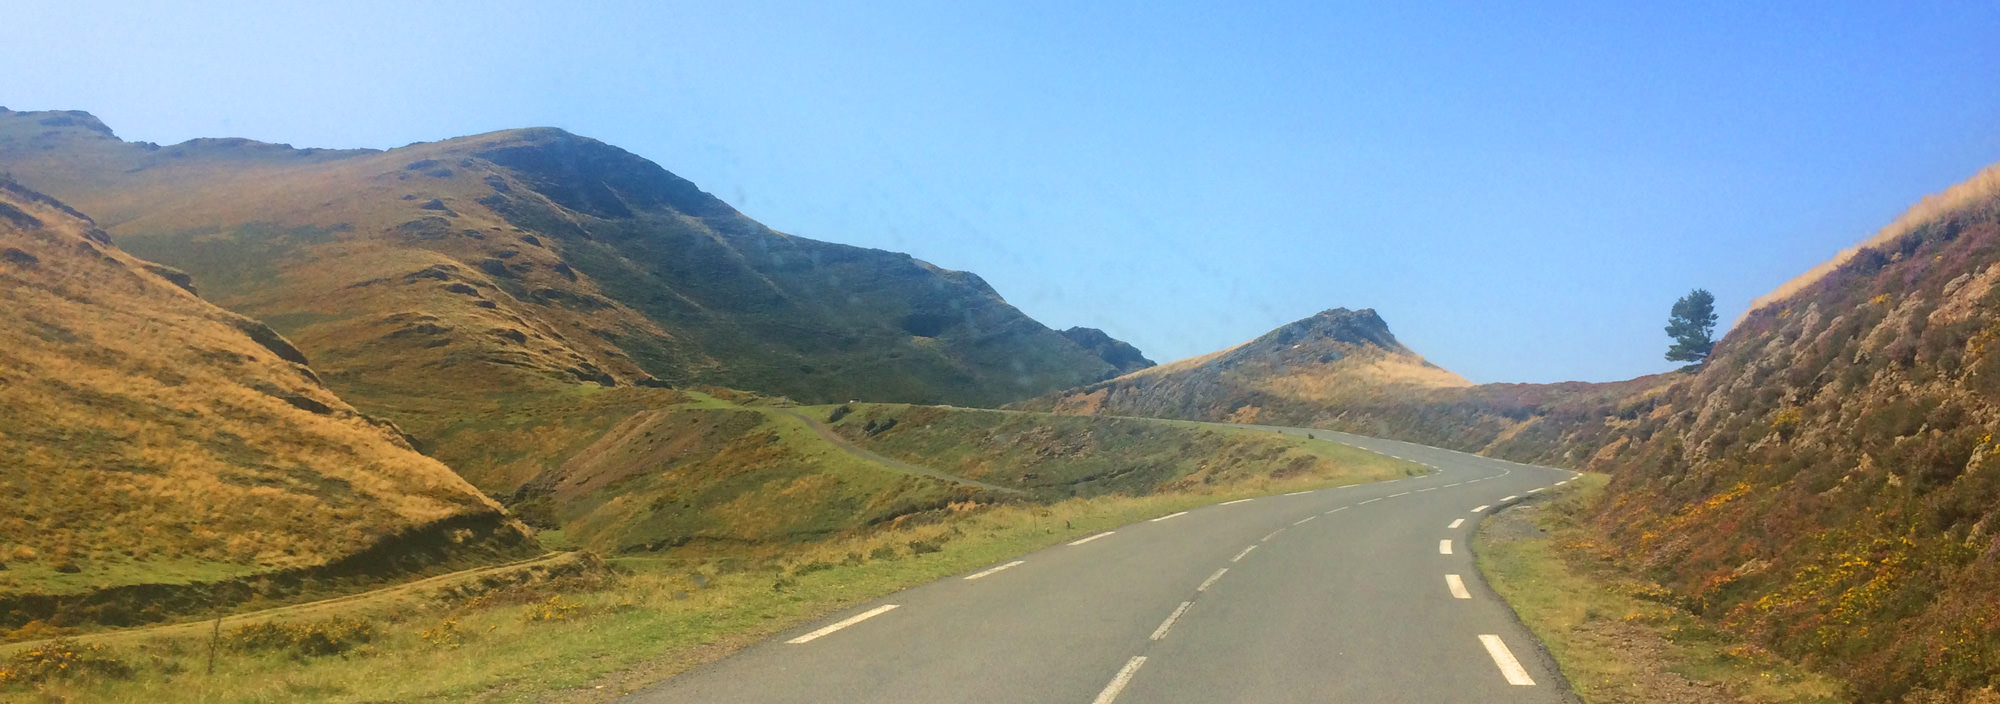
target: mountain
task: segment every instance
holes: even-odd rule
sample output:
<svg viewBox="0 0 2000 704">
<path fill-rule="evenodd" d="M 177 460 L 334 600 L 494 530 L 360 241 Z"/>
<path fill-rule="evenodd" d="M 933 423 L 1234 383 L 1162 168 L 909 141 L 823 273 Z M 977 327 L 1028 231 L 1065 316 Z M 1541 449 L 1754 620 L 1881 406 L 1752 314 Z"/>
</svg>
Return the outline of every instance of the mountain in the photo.
<svg viewBox="0 0 2000 704">
<path fill-rule="evenodd" d="M 1613 473 L 1612 498 L 1598 513 L 1621 553 L 1672 589 L 1674 600 L 1755 637 L 1767 647 L 1854 682 L 1864 701 L 1968 701 L 1972 693 L 2000 681 L 2000 440 L 2000 252 L 2000 165 L 1917 206 L 1867 241 L 1767 297 L 1723 338 L 1701 370 L 1658 393 L 1645 413 L 1593 455 L 1587 466 Z"/>
<path fill-rule="evenodd" d="M 87 112 L 0 112 L 0 171 L 95 214 L 128 250 L 189 271 L 202 291 L 229 309 L 265 319 L 313 356 L 331 384 L 365 405 L 417 394 L 450 397 L 524 391 L 571 383 L 717 385 L 812 401 L 881 400 L 993 405 L 1110 376 L 1112 365 L 1012 307 L 976 275 L 936 267 L 907 255 L 815 241 L 774 232 L 657 165 L 610 145 L 550 128 L 512 130 L 379 151 L 300 149 L 239 139 L 200 139 L 169 146 L 125 142 Z"/>
<path fill-rule="evenodd" d="M 1061 332 L 1067 338 L 1112 366 L 1117 374 L 1121 375 L 1156 366 L 1155 362 L 1146 358 L 1140 350 L 1126 342 L 1112 338 L 1102 330 L 1085 327 L 1072 327 Z"/>
<path fill-rule="evenodd" d="M 300 351 L 263 324 L 212 305 L 193 294 L 187 274 L 125 254 L 88 218 L 50 198 L 0 179 L 0 310 L 0 478 L 0 634 L 36 619 L 61 625 L 95 621 L 120 625 L 163 618 L 184 607 L 208 608 L 248 599 L 509 559 L 540 552 L 503 511 L 445 466 L 416 452 L 394 425 L 362 415 L 323 385 Z"/>
</svg>

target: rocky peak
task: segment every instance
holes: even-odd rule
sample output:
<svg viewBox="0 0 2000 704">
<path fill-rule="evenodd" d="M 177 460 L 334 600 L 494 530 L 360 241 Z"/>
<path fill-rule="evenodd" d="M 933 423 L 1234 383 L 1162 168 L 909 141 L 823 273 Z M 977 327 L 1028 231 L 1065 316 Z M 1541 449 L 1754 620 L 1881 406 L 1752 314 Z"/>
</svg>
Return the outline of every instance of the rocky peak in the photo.
<svg viewBox="0 0 2000 704">
<path fill-rule="evenodd" d="M 1126 342 L 1113 338 L 1103 331 L 1095 328 L 1081 327 L 1073 327 L 1061 332 L 1064 336 L 1084 349 L 1093 353 L 1116 369 L 1116 373 L 1121 375 L 1156 366 L 1155 362 L 1146 358 L 1140 350 Z"/>
</svg>

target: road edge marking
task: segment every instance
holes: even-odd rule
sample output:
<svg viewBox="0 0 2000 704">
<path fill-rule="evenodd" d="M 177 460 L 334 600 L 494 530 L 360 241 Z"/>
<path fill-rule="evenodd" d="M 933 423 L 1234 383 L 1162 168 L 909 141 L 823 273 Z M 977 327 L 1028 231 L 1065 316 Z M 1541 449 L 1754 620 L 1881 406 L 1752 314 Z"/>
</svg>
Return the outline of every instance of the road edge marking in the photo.
<svg viewBox="0 0 2000 704">
<path fill-rule="evenodd" d="M 1448 529 L 1456 529 L 1460 527 L 1464 523 L 1465 519 L 1459 518 L 1460 519 L 1455 519 L 1452 523 L 1448 525 Z"/>
<path fill-rule="evenodd" d="M 1456 574 L 1447 574 L 1445 576 L 1448 588 L 1453 597 L 1459 599 L 1470 599 L 1471 596 L 1461 576 Z"/>
<path fill-rule="evenodd" d="M 1518 660 L 1497 635 L 1483 634 L 1478 637 L 1510 685 L 1531 686 L 1535 683 Z"/>
<path fill-rule="evenodd" d="M 1449 539 L 1442 539 L 1439 544 L 1439 554 L 1444 555 L 1450 555 L 1454 554 L 1453 551 L 1452 541 Z"/>
<path fill-rule="evenodd" d="M 804 644 L 865 621 L 899 607 L 895 604 L 887 604 L 849 618 L 787 641 L 788 644 Z"/>
</svg>

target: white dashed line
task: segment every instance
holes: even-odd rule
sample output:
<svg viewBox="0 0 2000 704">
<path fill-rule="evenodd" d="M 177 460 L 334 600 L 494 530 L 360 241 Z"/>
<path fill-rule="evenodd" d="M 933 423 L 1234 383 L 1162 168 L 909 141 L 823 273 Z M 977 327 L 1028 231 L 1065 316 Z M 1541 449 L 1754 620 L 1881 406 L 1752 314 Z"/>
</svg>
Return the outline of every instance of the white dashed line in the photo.
<svg viewBox="0 0 2000 704">
<path fill-rule="evenodd" d="M 1538 488 L 1530 490 L 1526 493 L 1531 495 L 1534 494 L 1539 493 L 1546 490 L 1546 487 L 1542 488 Z"/>
<path fill-rule="evenodd" d="M 786 643 L 793 644 L 804 644 L 854 625 L 897 608 L 898 605 L 891 604 L 881 606 L 871 610 L 790 640 Z"/>
<path fill-rule="evenodd" d="M 1023 561 L 1017 560 L 988 569 L 965 577 L 964 580 L 976 580 L 990 575 L 1025 563 Z"/>
<path fill-rule="evenodd" d="M 1330 515 L 1349 508 L 1349 506 L 1343 506 L 1324 512 L 1323 516 L 1324 515 Z"/>
<path fill-rule="evenodd" d="M 1246 502 L 1252 501 L 1254 498 L 1246 498 L 1225 502 L 1217 505 L 1225 506 Z"/>
<path fill-rule="evenodd" d="M 1527 686 L 1535 684 L 1523 667 L 1497 635 L 1480 635 L 1479 638 L 1509 684 Z"/>
<path fill-rule="evenodd" d="M 1201 583 L 1196 590 L 1203 593 L 1225 574 L 1229 568 L 1222 568 Z"/>
<path fill-rule="evenodd" d="M 1402 493 L 1393 494 L 1386 498 L 1394 498 L 1408 495 L 1413 492 L 1407 492 L 1400 492 Z"/>
<path fill-rule="evenodd" d="M 1518 495 L 1510 495 L 1500 500 L 1504 503 L 1505 502 L 1512 501 L 1518 498 Z"/>
<path fill-rule="evenodd" d="M 1181 511 L 1171 514 L 1152 519 L 1150 519 L 1150 522 L 1159 522 L 1187 514 L 1187 511 Z"/>
<path fill-rule="evenodd" d="M 1455 483 L 1446 485 L 1442 488 L 1450 488 L 1460 486 L 1464 483 Z"/>
<path fill-rule="evenodd" d="M 1293 492 L 1284 494 L 1284 496 L 1294 496 L 1306 494 L 1310 493 L 1314 490 L 1305 490 L 1301 491 Z"/>
<path fill-rule="evenodd" d="M 1100 693 L 1092 704 L 1112 704 L 1147 659 L 1145 656 L 1134 656 L 1116 675 L 1112 681 Z"/>
<path fill-rule="evenodd" d="M 1182 602 L 1152 634 L 1150 640 L 1157 641 L 1162 640 L 1168 633 L 1171 628 L 1176 622 L 1191 606 L 1191 602 Z"/>
<path fill-rule="evenodd" d="M 1375 499 L 1371 499 L 1360 502 L 1358 505 L 1364 505 L 1376 502 L 1382 500 L 1380 497 Z"/>
<path fill-rule="evenodd" d="M 1562 486 L 1568 484 L 1571 480 L 1564 480 L 1556 483 L 1556 486 Z"/>
<path fill-rule="evenodd" d="M 1316 518 L 1318 516 L 1308 516 L 1292 524 L 1294 526 L 1299 526 Z"/>
<path fill-rule="evenodd" d="M 1460 527 L 1464 523 L 1465 519 L 1461 518 L 1453 521 L 1448 527 L 1450 529 L 1455 529 Z"/>
<path fill-rule="evenodd" d="M 1431 487 L 1417 490 L 1416 489 L 1416 493 L 1428 492 L 1437 490 L 1440 487 Z"/>
<path fill-rule="evenodd" d="M 1439 548 L 1439 553 L 1443 555 L 1449 555 L 1453 554 L 1452 541 L 1449 539 L 1444 539 L 1440 541 Z"/>
<path fill-rule="evenodd" d="M 1454 574 L 1449 574 L 1445 576 L 1448 588 L 1453 597 L 1459 599 L 1470 599 L 1471 597 L 1460 575 Z"/>
<path fill-rule="evenodd" d="M 1260 540 L 1260 542 L 1267 542 L 1273 539 L 1286 530 L 1282 528 L 1272 532 Z"/>
<path fill-rule="evenodd" d="M 1112 535 L 1116 531 L 1106 531 L 1101 533 L 1097 534 L 1068 543 L 1067 545 L 1072 546 L 1080 545 L 1102 538 Z"/>
<path fill-rule="evenodd" d="M 1482 505 L 1472 509 L 1471 510 L 1472 513 L 1480 513 L 1485 511 L 1490 505 Z"/>
<path fill-rule="evenodd" d="M 1254 544 L 1245 548 L 1237 555 L 1230 560 L 1232 563 L 1240 561 L 1240 560 L 1258 547 Z"/>
</svg>

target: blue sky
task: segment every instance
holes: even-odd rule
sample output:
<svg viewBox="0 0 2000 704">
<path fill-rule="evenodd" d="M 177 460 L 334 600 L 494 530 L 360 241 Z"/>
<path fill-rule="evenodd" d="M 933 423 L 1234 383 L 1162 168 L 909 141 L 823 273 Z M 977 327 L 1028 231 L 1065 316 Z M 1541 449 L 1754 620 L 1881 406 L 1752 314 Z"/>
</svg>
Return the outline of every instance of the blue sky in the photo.
<svg viewBox="0 0 2000 704">
<path fill-rule="evenodd" d="M 1989 3 L 1659 3 L 1535 3 L 1527 10 L 1494 3 L 953 3 L 315 3 L 119 3 L 26 1 L 10 6 L 0 104 L 13 109 L 89 109 L 128 139 L 169 143 L 202 136 L 240 136 L 304 146 L 381 148 L 517 126 L 553 125 L 613 143 L 660 163 L 777 229 L 819 239 L 894 250 L 983 276 L 1014 304 L 1052 327 L 1099 326 L 1162 361 L 1219 349 L 1328 307 L 1377 308 L 1407 345 L 1476 381 L 1612 380 L 1668 369 L 1662 324 L 1674 299 L 1696 285 L 1715 291 L 1726 324 L 1753 298 L 1871 233 L 1914 202 L 2000 158 L 2000 7 Z"/>
</svg>

